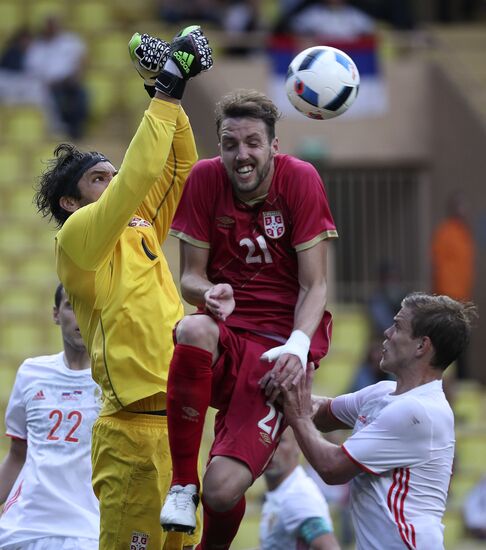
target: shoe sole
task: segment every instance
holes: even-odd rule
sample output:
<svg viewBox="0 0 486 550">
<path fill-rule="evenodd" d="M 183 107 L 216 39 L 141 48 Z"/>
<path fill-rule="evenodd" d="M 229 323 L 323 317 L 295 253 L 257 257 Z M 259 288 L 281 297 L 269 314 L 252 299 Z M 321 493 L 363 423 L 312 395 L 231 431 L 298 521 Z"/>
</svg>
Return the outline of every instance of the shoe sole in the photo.
<svg viewBox="0 0 486 550">
<path fill-rule="evenodd" d="M 195 531 L 195 527 L 191 527 L 186 525 L 176 524 L 163 524 L 162 527 L 164 531 L 179 532 L 186 533 L 184 534 L 192 535 Z"/>
</svg>

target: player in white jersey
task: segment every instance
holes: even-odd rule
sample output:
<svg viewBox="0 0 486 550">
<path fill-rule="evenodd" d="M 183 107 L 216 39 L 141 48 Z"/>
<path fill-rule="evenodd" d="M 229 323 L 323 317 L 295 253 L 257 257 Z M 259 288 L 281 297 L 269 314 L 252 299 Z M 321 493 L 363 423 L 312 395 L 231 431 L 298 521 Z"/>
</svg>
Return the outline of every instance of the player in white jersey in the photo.
<svg viewBox="0 0 486 550">
<path fill-rule="evenodd" d="M 306 381 L 290 391 L 283 389 L 284 411 L 306 458 L 328 484 L 342 483 L 352 479 L 351 506 L 358 550 L 440 550 L 444 548 L 442 519 L 445 509 L 454 453 L 454 423 L 453 414 L 442 390 L 442 375 L 447 366 L 455 360 L 466 347 L 469 340 L 472 320 L 476 313 L 474 305 L 458 302 L 448 297 L 414 293 L 405 298 L 392 326 L 385 331 L 381 368 L 396 377 L 396 382 L 381 382 L 352 394 L 343 395 L 334 399 L 310 397 L 312 377 L 310 371 Z M 329 431 L 353 426 L 353 433 L 340 447 L 324 440 L 318 430 Z"/>
<path fill-rule="evenodd" d="M 339 550 L 339 546 L 333 532 L 333 526 L 326 500 L 314 481 L 308 476 L 299 464 L 300 451 L 292 431 L 289 427 L 283 433 L 276 451 L 264 474 L 268 489 L 262 511 L 260 526 L 260 550 Z"/>
<path fill-rule="evenodd" d="M 0 550 L 98 550 L 99 514 L 98 502 L 91 487 L 91 430 L 100 408 L 100 390 L 91 377 L 90 362 L 73 311 L 62 286 L 58 285 L 55 295 L 54 320 L 61 328 L 64 350 L 58 354 L 27 359 L 19 368 L 6 412 L 6 435 L 11 438 L 10 450 L 0 466 L 0 503 L 4 503 L 3 513 L 0 519 Z"/>
</svg>

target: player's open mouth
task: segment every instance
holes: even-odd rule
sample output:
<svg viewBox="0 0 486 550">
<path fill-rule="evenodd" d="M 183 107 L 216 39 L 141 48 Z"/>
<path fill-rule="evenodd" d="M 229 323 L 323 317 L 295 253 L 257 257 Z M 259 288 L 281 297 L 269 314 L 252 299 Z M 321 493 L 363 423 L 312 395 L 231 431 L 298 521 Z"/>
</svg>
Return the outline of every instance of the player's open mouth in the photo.
<svg viewBox="0 0 486 550">
<path fill-rule="evenodd" d="M 247 176 L 253 172 L 254 170 L 254 166 L 252 165 L 245 165 L 238 168 L 236 168 L 236 172 L 239 176 L 243 176 L 243 177 Z"/>
</svg>

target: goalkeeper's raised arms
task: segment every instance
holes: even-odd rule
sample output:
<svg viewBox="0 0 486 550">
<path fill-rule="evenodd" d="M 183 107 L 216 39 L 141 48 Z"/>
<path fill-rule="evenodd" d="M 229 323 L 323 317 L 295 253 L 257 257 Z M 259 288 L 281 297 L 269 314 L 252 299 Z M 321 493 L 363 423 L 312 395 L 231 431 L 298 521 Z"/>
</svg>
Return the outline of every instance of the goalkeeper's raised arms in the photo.
<svg viewBox="0 0 486 550">
<path fill-rule="evenodd" d="M 209 70 L 213 66 L 212 52 L 207 39 L 199 26 L 193 25 L 185 28 L 175 36 L 171 44 L 161 39 L 145 34 L 135 33 L 130 40 L 128 46 L 130 57 L 137 71 L 144 80 L 146 90 L 152 98 L 155 94 L 155 90 L 176 99 L 181 99 L 185 88 L 186 81 L 203 71 Z"/>
</svg>

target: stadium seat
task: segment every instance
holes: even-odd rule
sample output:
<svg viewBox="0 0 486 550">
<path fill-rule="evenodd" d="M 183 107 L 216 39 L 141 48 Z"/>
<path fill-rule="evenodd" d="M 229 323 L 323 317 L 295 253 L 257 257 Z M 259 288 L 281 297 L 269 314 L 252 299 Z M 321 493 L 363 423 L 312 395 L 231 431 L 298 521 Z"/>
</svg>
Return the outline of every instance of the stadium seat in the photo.
<svg viewBox="0 0 486 550">
<path fill-rule="evenodd" d="M 19 315 L 16 317 L 9 316 L 7 321 L 3 315 L 3 321 L 0 325 L 0 345 L 5 353 L 9 356 L 14 357 L 18 357 L 20 353 L 23 358 L 49 353 L 43 341 L 43 332 L 39 330 L 38 322 L 38 318 L 29 322 L 27 316 L 22 317 Z M 33 304 L 37 311 L 40 309 L 35 301 Z M 45 321 L 47 321 L 48 312 Z"/>
<path fill-rule="evenodd" d="M 21 182 L 24 177 L 25 173 L 24 167 L 21 156 L 18 149 L 6 146 L 0 147 L 0 187 L 3 191 L 4 188 Z"/>
<path fill-rule="evenodd" d="M 20 257 L 28 253 L 32 247 L 32 238 L 28 231 L 25 231 L 25 225 L 17 220 L 13 218 L 8 221 L 2 221 L 2 224 L 0 232 L 0 256 L 2 260 L 8 263 L 9 258 L 13 258 Z"/>
<path fill-rule="evenodd" d="M 11 316 L 28 315 L 34 311 L 38 311 L 41 300 L 40 300 L 38 291 L 34 288 L 29 288 L 23 285 L 18 285 L 17 282 L 15 284 L 11 284 L 0 292 L 0 309 L 3 315 Z"/>
<path fill-rule="evenodd" d="M 447 511 L 444 517 L 445 531 L 444 530 L 445 547 L 448 548 L 465 548 L 461 546 L 455 546 L 459 543 L 464 540 L 464 533 L 462 517 L 459 511 Z"/>
<path fill-rule="evenodd" d="M 34 288 L 34 289 L 40 285 L 44 288 L 49 286 L 56 287 L 57 281 L 55 259 L 54 249 L 45 253 L 41 251 L 37 254 L 32 254 L 22 260 L 18 267 L 17 274 L 26 287 Z"/>
<path fill-rule="evenodd" d="M 37 221 L 36 209 L 33 203 L 34 191 L 33 185 L 34 183 L 34 179 L 30 173 L 20 184 L 10 190 L 9 205 L 9 213 L 11 217 L 21 220 L 24 228 L 25 228 L 25 222 L 30 224 Z"/>
<path fill-rule="evenodd" d="M 10 108 L 8 116 L 6 117 L 4 130 L 6 139 L 11 143 L 24 147 L 30 145 L 41 143 L 45 138 L 47 133 L 45 115 L 41 110 L 30 106 L 16 106 Z"/>
<path fill-rule="evenodd" d="M 2 409 L 4 409 L 8 401 L 10 394 L 11 389 L 14 383 L 15 378 L 18 365 L 13 361 L 3 358 L 0 361 L 0 371 L 2 374 L 2 382 L 0 385 L 0 405 Z M 8 438 L 1 438 L 2 440 Z M 4 417 L 2 414 L 2 420 Z"/>
<path fill-rule="evenodd" d="M 2 0 L 0 3 L 0 30 L 2 37 L 7 37 L 9 36 L 24 24 L 25 14 L 25 9 L 23 9 L 22 3 L 17 0 Z"/>
<path fill-rule="evenodd" d="M 139 0 L 135 2 L 127 0 L 112 0 L 113 14 L 113 19 L 126 26 L 136 24 L 142 21 L 146 21 L 153 24 L 154 18 L 154 4 L 153 0 Z M 146 28 L 145 25 L 142 25 L 140 32 L 147 32 L 151 35 L 151 31 Z"/>
<path fill-rule="evenodd" d="M 476 431 L 472 431 L 466 435 L 461 434 L 461 432 L 457 433 L 456 447 L 457 471 L 470 474 L 476 474 L 484 473 L 484 468 L 483 461 L 486 456 L 486 431 L 478 432 Z"/>
<path fill-rule="evenodd" d="M 124 85 L 120 91 L 120 98 L 122 107 L 140 118 L 143 112 L 147 108 L 149 101 L 149 97 L 144 89 L 142 80 L 135 71 L 131 73 L 126 74 L 124 81 Z"/>
<path fill-rule="evenodd" d="M 44 21 L 46 17 L 54 15 L 60 19 L 68 21 L 71 19 L 66 16 L 71 8 L 71 3 L 65 2 L 62 0 L 36 0 L 29 3 L 29 10 L 24 10 L 28 16 L 28 23 L 35 28 L 39 26 Z"/>
<path fill-rule="evenodd" d="M 105 32 L 112 24 L 114 13 L 110 2 L 106 2 L 93 0 L 84 0 L 81 2 L 73 2 L 71 5 L 72 11 L 70 15 L 71 27 L 84 35 L 96 35 L 94 40 L 98 40 L 101 33 Z"/>
<path fill-rule="evenodd" d="M 460 381 L 458 385 L 456 396 L 454 402 L 454 411 L 457 419 L 460 419 L 461 422 L 466 422 L 470 424 L 480 424 L 486 411 L 486 396 L 480 385 L 472 381 Z"/>
<path fill-rule="evenodd" d="M 117 70 L 127 71 L 132 70 L 130 59 L 128 53 L 128 42 L 131 36 L 130 32 L 124 32 L 115 31 L 95 37 L 97 38 L 90 43 L 90 54 L 91 66 L 97 68 L 102 68 L 106 74 L 108 70 L 115 80 Z M 115 82 L 120 85 L 119 81 Z"/>
<path fill-rule="evenodd" d="M 91 70 L 86 76 L 85 82 L 90 95 L 91 113 L 92 117 L 97 120 L 115 111 L 118 103 L 118 87 L 119 83 L 114 74 L 107 74 L 103 71 L 99 70 Z"/>
<path fill-rule="evenodd" d="M 461 472 L 460 462 L 452 477 L 449 492 L 449 501 L 456 503 L 462 503 L 462 502 L 467 494 L 476 484 L 480 480 L 481 476 L 480 474 L 476 473 Z"/>
</svg>

